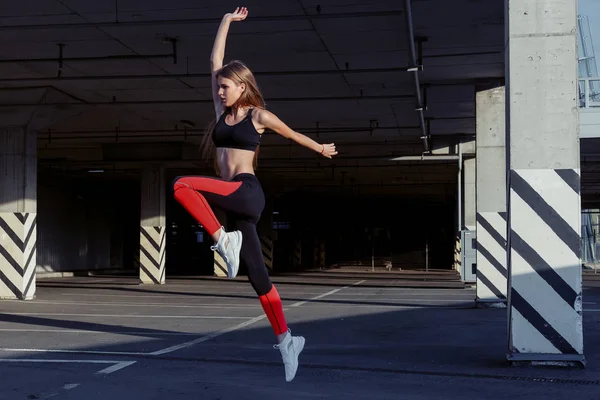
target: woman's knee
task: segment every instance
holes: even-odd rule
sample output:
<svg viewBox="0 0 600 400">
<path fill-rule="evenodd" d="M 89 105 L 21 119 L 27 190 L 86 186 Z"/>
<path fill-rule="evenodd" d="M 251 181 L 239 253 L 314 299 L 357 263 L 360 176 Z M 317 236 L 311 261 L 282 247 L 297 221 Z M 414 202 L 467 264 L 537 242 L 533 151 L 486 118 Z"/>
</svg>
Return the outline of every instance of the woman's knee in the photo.
<svg viewBox="0 0 600 400">
<path fill-rule="evenodd" d="M 269 293 L 272 287 L 272 283 L 265 267 L 263 267 L 263 271 L 248 271 L 248 276 L 249 280 L 257 295 L 261 296 Z"/>
<path fill-rule="evenodd" d="M 171 187 L 174 193 L 177 189 L 188 187 L 186 188 L 191 188 L 191 184 L 187 183 L 187 178 L 184 176 L 177 176 L 172 180 Z"/>
</svg>

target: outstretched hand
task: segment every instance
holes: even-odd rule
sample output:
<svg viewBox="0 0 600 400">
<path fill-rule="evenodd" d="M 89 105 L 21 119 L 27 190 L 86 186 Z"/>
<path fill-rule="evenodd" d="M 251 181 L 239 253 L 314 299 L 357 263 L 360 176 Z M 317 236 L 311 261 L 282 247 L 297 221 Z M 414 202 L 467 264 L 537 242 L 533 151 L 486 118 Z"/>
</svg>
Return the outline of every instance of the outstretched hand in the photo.
<svg viewBox="0 0 600 400">
<path fill-rule="evenodd" d="M 225 15 L 225 19 L 226 18 L 230 21 L 240 21 L 244 20 L 247 16 L 248 15 L 248 11 L 246 7 L 237 7 L 233 13 L 229 13 Z"/>
<path fill-rule="evenodd" d="M 338 153 L 336 150 L 335 144 L 333 143 L 329 143 L 331 144 L 322 144 L 322 150 L 320 154 L 328 158 L 332 158 L 333 155 L 337 155 Z"/>
</svg>

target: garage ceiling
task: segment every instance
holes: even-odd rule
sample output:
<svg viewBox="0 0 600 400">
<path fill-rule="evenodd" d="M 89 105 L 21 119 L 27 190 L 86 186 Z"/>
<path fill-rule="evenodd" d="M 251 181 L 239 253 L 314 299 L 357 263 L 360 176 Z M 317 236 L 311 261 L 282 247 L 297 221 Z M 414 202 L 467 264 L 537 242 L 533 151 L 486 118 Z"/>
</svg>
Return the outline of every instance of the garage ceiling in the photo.
<svg viewBox="0 0 600 400">
<path fill-rule="evenodd" d="M 340 154 L 332 160 L 325 159 L 272 133 L 263 136 L 259 174 L 265 182 L 290 190 L 347 190 L 347 184 L 360 188 L 361 193 L 440 195 L 455 187 L 456 162 L 389 161 L 392 157 L 423 154 L 427 149 L 445 148 L 475 135 L 474 95 L 476 86 L 504 79 L 504 2 L 500 0 L 413 0 L 409 10 L 404 1 L 368 0 L 257 0 L 241 4 L 229 1 L 153 0 L 117 0 L 111 3 L 88 0 L 35 0 L 24 2 L 3 2 L 0 6 L 0 117 L 7 125 L 30 123 L 37 131 L 41 166 L 67 172 L 102 167 L 120 174 L 139 169 L 140 159 L 134 155 L 108 159 L 109 148 L 149 149 L 145 158 L 164 162 L 177 173 L 208 173 L 210 167 L 198 156 L 197 147 L 205 127 L 214 116 L 210 91 L 209 56 L 221 16 L 241 5 L 249 8 L 249 19 L 231 24 L 225 60 L 241 59 L 255 72 L 269 108 L 294 129 L 321 142 L 335 142 Z M 416 75 L 424 108 L 421 122 L 415 87 Z M 416 65 L 412 63 L 410 35 L 414 36 Z"/>
</svg>

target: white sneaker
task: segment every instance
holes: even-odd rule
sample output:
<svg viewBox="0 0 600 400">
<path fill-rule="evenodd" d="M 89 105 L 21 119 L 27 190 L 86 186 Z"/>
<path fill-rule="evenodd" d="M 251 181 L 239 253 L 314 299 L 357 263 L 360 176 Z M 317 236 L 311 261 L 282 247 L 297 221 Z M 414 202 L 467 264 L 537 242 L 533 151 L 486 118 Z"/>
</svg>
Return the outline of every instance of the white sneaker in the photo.
<svg viewBox="0 0 600 400">
<path fill-rule="evenodd" d="M 232 279 L 237 276 L 239 268 L 239 256 L 242 244 L 242 235 L 241 231 L 226 232 L 222 226 L 221 228 L 221 234 L 218 241 L 215 245 L 211 246 L 211 250 L 216 251 L 220 254 L 226 264 L 228 272 L 228 278 Z"/>
<path fill-rule="evenodd" d="M 298 358 L 304 347 L 305 343 L 305 338 L 301 336 L 292 336 L 289 328 L 285 338 L 280 344 L 272 346 L 275 348 L 280 350 L 285 369 L 286 381 L 291 382 L 295 377 L 298 367 Z"/>
</svg>

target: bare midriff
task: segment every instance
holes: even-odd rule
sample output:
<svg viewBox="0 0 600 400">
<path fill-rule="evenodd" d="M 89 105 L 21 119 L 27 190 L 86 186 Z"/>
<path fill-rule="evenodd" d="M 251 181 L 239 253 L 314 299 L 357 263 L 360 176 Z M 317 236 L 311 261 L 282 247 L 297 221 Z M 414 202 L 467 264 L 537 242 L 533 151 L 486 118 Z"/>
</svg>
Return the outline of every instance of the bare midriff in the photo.
<svg viewBox="0 0 600 400">
<path fill-rule="evenodd" d="M 220 172 L 221 179 L 230 180 L 238 174 L 247 173 L 254 174 L 253 161 L 255 152 L 250 150 L 237 149 L 231 148 L 217 148 L 216 155 L 216 159 Z"/>
</svg>

